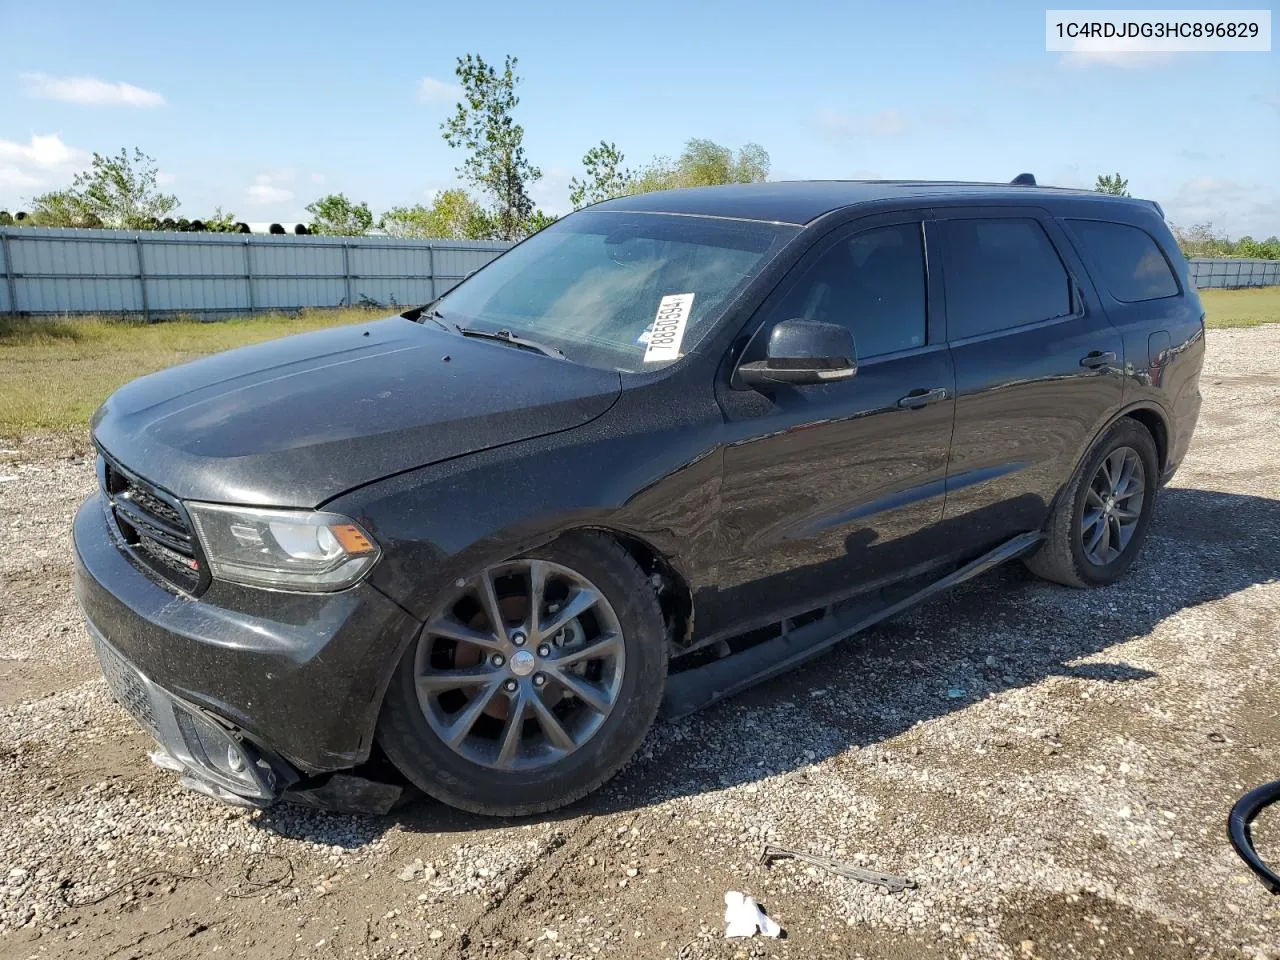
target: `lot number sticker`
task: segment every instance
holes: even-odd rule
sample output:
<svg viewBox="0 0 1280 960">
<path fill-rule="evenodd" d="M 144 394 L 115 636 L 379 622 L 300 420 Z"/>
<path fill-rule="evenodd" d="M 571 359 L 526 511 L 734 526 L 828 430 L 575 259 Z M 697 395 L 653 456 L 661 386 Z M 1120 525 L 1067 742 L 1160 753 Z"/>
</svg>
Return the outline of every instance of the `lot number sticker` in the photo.
<svg viewBox="0 0 1280 960">
<path fill-rule="evenodd" d="M 676 360 L 679 356 L 681 345 L 694 299 L 694 293 L 666 295 L 661 300 L 648 340 L 643 360 L 646 363 Z"/>
</svg>

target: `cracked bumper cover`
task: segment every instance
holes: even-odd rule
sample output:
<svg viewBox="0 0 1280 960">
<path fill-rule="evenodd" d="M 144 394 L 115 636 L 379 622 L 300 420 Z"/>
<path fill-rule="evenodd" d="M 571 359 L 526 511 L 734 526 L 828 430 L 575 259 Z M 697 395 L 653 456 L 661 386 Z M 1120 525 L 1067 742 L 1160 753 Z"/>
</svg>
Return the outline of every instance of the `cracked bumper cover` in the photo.
<svg viewBox="0 0 1280 960">
<path fill-rule="evenodd" d="M 83 504 L 74 522 L 75 590 L 108 681 L 119 700 L 165 748 L 156 761 L 174 760 L 197 779 L 188 785 L 225 800 L 267 804 L 298 779 L 350 768 L 368 759 L 383 689 L 399 657 L 417 631 L 418 622 L 367 582 L 333 594 L 294 594 L 249 589 L 216 582 L 197 600 L 181 595 L 132 562 L 113 537 L 97 496 Z"/>
</svg>

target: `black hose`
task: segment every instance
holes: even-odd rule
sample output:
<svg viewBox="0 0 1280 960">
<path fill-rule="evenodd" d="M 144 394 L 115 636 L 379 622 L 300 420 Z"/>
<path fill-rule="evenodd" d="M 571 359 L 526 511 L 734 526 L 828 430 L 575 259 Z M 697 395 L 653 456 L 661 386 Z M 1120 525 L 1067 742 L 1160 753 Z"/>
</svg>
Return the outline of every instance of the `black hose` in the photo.
<svg viewBox="0 0 1280 960">
<path fill-rule="evenodd" d="M 1238 800 L 1231 810 L 1228 820 L 1228 831 L 1232 845 L 1248 867 L 1259 877 L 1272 893 L 1280 895 L 1280 876 L 1270 869 L 1258 855 L 1254 847 L 1250 829 L 1250 825 L 1264 808 L 1280 800 L 1280 780 L 1253 789 Z"/>
</svg>

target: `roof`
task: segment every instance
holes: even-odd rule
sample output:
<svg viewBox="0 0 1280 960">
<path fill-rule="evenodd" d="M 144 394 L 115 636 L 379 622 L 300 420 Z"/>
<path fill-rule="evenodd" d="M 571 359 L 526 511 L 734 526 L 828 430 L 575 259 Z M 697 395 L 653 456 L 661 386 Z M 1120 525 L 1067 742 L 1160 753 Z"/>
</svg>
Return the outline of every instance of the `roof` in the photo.
<svg viewBox="0 0 1280 960">
<path fill-rule="evenodd" d="M 661 191 L 609 200 L 591 207 L 598 210 L 686 214 L 804 225 L 831 211 L 857 204 L 891 200 L 946 198 L 963 198 L 976 202 L 1011 200 L 1048 200 L 1066 196 L 1115 202 L 1122 198 L 1109 197 L 1087 190 L 1005 184 L 928 181 L 777 181 Z"/>
</svg>

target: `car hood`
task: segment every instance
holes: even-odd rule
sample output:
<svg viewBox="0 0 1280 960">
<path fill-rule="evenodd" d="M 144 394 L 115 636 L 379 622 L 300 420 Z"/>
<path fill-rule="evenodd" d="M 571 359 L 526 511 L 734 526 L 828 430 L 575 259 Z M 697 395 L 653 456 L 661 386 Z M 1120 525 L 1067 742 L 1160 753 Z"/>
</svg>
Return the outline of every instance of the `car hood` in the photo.
<svg viewBox="0 0 1280 960">
<path fill-rule="evenodd" d="M 504 444 L 574 428 L 602 415 L 616 400 L 622 387 L 619 375 L 492 342 L 469 339 L 397 316 L 365 325 L 341 327 L 233 350 L 141 378 L 116 391 L 95 414 L 92 433 L 100 447 L 131 471 L 180 498 L 242 504 L 313 507 L 345 491 L 395 473 Z"/>
</svg>

